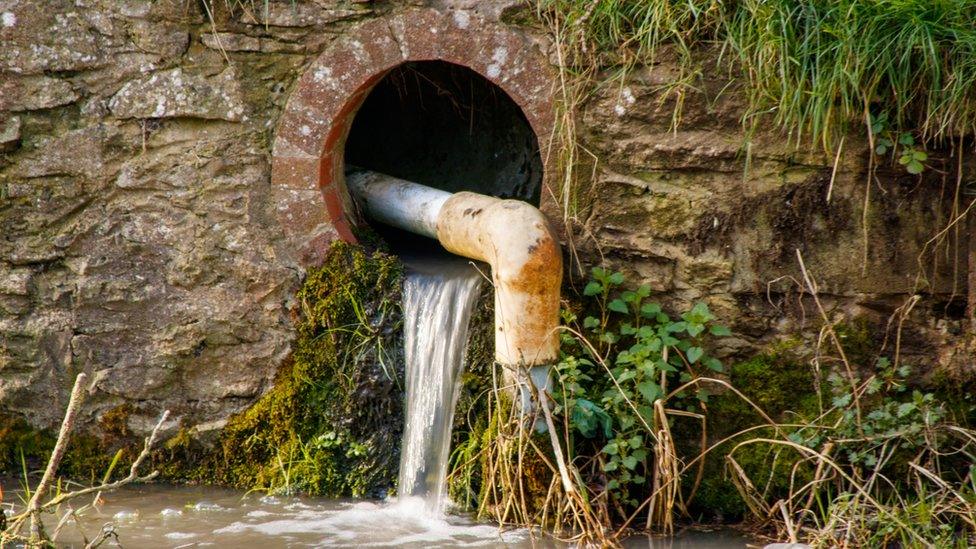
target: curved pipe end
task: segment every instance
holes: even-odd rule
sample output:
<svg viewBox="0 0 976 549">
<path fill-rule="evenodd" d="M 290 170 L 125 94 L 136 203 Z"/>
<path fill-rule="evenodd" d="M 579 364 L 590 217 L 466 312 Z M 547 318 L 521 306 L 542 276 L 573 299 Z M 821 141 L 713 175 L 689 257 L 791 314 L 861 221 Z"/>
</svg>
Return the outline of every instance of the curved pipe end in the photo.
<svg viewBox="0 0 976 549">
<path fill-rule="evenodd" d="M 437 220 L 437 237 L 447 250 L 460 255 L 484 261 L 491 265 L 495 294 L 496 361 L 505 364 L 534 366 L 554 363 L 558 358 L 559 346 L 558 331 L 562 266 L 562 254 L 554 232 L 542 212 L 527 203 L 515 200 L 505 200 L 463 191 L 452 196 L 444 203 Z"/>
</svg>

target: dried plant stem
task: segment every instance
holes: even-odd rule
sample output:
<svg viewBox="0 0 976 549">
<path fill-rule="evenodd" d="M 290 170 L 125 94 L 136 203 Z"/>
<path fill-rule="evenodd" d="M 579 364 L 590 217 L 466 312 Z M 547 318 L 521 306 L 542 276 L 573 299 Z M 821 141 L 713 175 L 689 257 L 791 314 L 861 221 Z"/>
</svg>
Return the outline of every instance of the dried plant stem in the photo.
<svg viewBox="0 0 976 549">
<path fill-rule="evenodd" d="M 829 205 L 831 199 L 842 153 L 846 136 L 847 135 L 841 137 L 836 152 L 827 192 L 826 201 Z"/>
<path fill-rule="evenodd" d="M 548 398 L 543 388 L 539 387 L 538 392 L 539 406 L 542 410 L 544 415 L 550 439 L 557 464 L 559 473 L 564 489 L 567 494 L 573 494 L 576 492 L 575 487 L 571 481 L 568 470 L 563 455 L 561 445 L 558 439 L 557 432 L 549 409 Z"/>
<path fill-rule="evenodd" d="M 650 500 L 646 523 L 646 527 L 649 531 L 653 526 L 659 526 L 668 534 L 673 533 L 674 506 L 680 486 L 680 465 L 670 429 L 669 421 L 661 398 L 654 402 L 654 421 L 657 428 L 652 483 L 653 491 Z"/>
<path fill-rule="evenodd" d="M 763 444 L 785 446 L 793 449 L 802 455 L 814 458 L 832 469 L 847 482 L 857 495 L 861 497 L 895 524 L 912 534 L 923 547 L 932 547 L 931 543 L 921 537 L 898 517 L 890 512 L 868 492 L 866 488 L 832 459 L 822 453 L 792 441 L 762 438 L 754 438 L 737 444 L 729 453 L 728 460 L 742 447 L 753 444 Z"/>
<path fill-rule="evenodd" d="M 852 389 L 858 426 L 862 425 L 860 397 L 857 390 L 857 382 L 849 361 L 830 320 L 819 298 L 818 290 L 816 285 L 810 276 L 805 265 L 801 251 L 796 248 L 796 254 L 803 278 L 810 293 L 824 322 L 824 328 L 829 335 L 836 348 L 845 367 L 845 370 Z"/>
<path fill-rule="evenodd" d="M 863 245 L 862 254 L 862 276 L 866 276 L 869 257 L 869 251 L 870 243 L 869 239 L 870 207 L 870 192 L 873 181 L 876 168 L 876 164 L 875 149 L 876 147 L 874 134 L 872 130 L 871 118 L 868 104 L 865 104 L 864 114 L 869 146 L 867 177 L 862 208 L 861 223 Z"/>
<path fill-rule="evenodd" d="M 88 376 L 84 373 L 80 373 L 76 378 L 59 432 L 57 440 L 42 477 L 27 505 L 27 513 L 30 518 L 30 539 L 35 542 L 40 541 L 43 535 L 43 526 L 40 519 L 40 513 L 42 509 L 42 502 L 54 480 L 56 472 L 67 448 L 69 436 L 73 428 L 77 414 L 83 401 L 83 390 Z"/>
<path fill-rule="evenodd" d="M 968 246 L 968 287 L 966 316 L 970 323 L 970 333 L 976 333 L 976 216 L 968 216 L 967 220 Z"/>
<path fill-rule="evenodd" d="M 112 491 L 132 482 L 146 482 L 158 476 L 158 471 L 154 471 L 144 476 L 139 476 L 138 471 L 142 464 L 149 456 L 158 439 L 160 430 L 169 416 L 169 411 L 164 411 L 149 435 L 144 440 L 143 448 L 131 465 L 128 476 L 113 482 L 104 482 L 98 485 L 59 494 L 44 503 L 43 499 L 48 491 L 66 447 L 68 436 L 73 426 L 82 401 L 82 389 L 87 378 L 83 373 L 77 378 L 56 445 L 48 464 L 43 477 L 23 513 L 12 517 L 10 524 L 0 537 L 0 541 L 11 539 L 20 539 L 18 533 L 25 520 L 30 519 L 31 525 L 30 543 L 38 544 L 42 541 L 44 533 L 40 518 L 40 513 L 56 507 L 69 500 L 95 493 Z"/>
</svg>

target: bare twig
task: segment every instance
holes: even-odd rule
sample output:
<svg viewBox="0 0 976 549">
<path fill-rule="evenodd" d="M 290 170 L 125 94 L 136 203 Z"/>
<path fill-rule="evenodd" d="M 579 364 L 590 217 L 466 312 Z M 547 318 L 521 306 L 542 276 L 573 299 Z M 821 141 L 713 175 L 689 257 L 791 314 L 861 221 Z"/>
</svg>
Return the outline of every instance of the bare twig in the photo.
<svg viewBox="0 0 976 549">
<path fill-rule="evenodd" d="M 575 492 L 575 487 L 571 481 L 569 475 L 557 435 L 557 431 L 554 424 L 548 404 L 548 398 L 545 393 L 544 389 L 540 387 L 538 391 L 539 405 L 543 412 L 553 448 L 560 476 L 564 489 L 567 494 L 571 494 Z"/>
<path fill-rule="evenodd" d="M 27 505 L 27 512 L 30 518 L 30 538 L 35 541 L 39 541 L 43 535 L 43 526 L 40 520 L 41 503 L 55 477 L 56 472 L 67 448 L 68 439 L 74 425 L 77 414 L 83 400 L 83 389 L 87 379 L 87 374 L 80 373 L 76 378 L 55 446 L 49 459 L 44 473 L 32 496 Z"/>
<path fill-rule="evenodd" d="M 72 428 L 77 411 L 81 403 L 80 387 L 83 387 L 86 378 L 81 374 L 76 382 L 58 440 L 44 476 L 24 512 L 13 517 L 8 528 L 3 533 L 4 539 L 19 539 L 18 532 L 26 519 L 31 518 L 31 541 L 37 543 L 43 539 L 43 528 L 39 517 L 40 513 L 72 499 L 95 493 L 112 491 L 132 482 L 146 482 L 158 476 L 158 470 L 140 477 L 138 471 L 142 464 L 149 456 L 158 439 L 159 432 L 169 416 L 169 410 L 163 412 L 150 434 L 144 440 L 143 448 L 130 467 L 129 473 L 125 478 L 112 482 L 104 482 L 98 485 L 59 494 L 46 502 L 42 502 L 50 484 L 53 480 L 58 464 L 63 456 L 68 434 Z"/>
<path fill-rule="evenodd" d="M 102 544 L 110 539 L 115 539 L 118 544 L 118 534 L 115 528 L 115 525 L 111 523 L 106 523 L 98 535 L 87 544 L 84 549 L 95 549 L 101 546 Z"/>
<path fill-rule="evenodd" d="M 801 252 L 797 249 L 796 254 L 801 271 L 808 290 L 813 298 L 815 303 L 824 323 L 824 328 L 831 338 L 838 352 L 845 367 L 846 373 L 852 389 L 858 426 L 862 425 L 861 416 L 861 407 L 860 398 L 857 392 L 857 381 L 840 340 L 820 300 L 817 287 L 807 270 Z"/>
</svg>

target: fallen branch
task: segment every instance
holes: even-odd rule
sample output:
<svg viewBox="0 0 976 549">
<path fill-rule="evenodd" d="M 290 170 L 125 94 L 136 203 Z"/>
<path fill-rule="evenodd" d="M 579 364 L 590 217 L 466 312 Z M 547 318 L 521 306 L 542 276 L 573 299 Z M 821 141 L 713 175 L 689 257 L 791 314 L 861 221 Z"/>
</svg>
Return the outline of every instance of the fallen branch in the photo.
<svg viewBox="0 0 976 549">
<path fill-rule="evenodd" d="M 44 501 L 66 450 L 70 434 L 73 429 L 78 412 L 84 399 L 83 389 L 88 377 L 83 372 L 76 379 L 55 446 L 49 459 L 42 477 L 24 511 L 11 519 L 7 528 L 0 532 L 0 543 L 13 540 L 24 541 L 29 545 L 39 545 L 46 538 L 40 514 L 69 500 L 94 493 L 111 491 L 133 482 L 143 482 L 151 480 L 158 475 L 158 471 L 154 471 L 144 476 L 139 476 L 139 468 L 149 455 L 158 438 L 159 432 L 169 415 L 169 411 L 164 411 L 148 437 L 145 438 L 142 450 L 131 465 L 129 473 L 125 478 L 112 482 L 104 482 L 95 486 L 59 494 L 47 501 Z M 28 518 L 30 519 L 30 535 L 26 538 L 18 534 Z"/>
<path fill-rule="evenodd" d="M 70 397 L 66 412 L 62 422 L 56 444 L 53 450 L 44 473 L 40 481 L 27 505 L 27 513 L 31 519 L 30 534 L 30 540 L 39 541 L 43 535 L 43 526 L 40 520 L 41 502 L 46 495 L 66 450 L 70 432 L 72 431 L 77 413 L 83 400 L 83 388 L 87 378 L 86 374 L 80 373 L 76 378 Z"/>
</svg>

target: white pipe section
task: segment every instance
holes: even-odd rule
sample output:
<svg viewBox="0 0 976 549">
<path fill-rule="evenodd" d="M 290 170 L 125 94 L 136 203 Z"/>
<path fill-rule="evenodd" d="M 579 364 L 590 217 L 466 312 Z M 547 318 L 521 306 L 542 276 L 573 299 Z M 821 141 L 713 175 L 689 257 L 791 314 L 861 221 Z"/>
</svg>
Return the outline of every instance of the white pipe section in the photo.
<svg viewBox="0 0 976 549">
<path fill-rule="evenodd" d="M 359 200 L 372 218 L 383 223 L 417 234 L 437 239 L 437 216 L 444 204 L 452 195 L 448 192 L 369 171 L 358 171 L 347 174 L 347 186 Z"/>
<path fill-rule="evenodd" d="M 554 363 L 558 357 L 559 296 L 562 272 L 562 258 L 558 242 L 546 219 L 537 208 L 517 200 L 506 200 L 470 192 L 452 194 L 415 183 L 373 172 L 358 172 L 347 175 L 347 185 L 371 217 L 378 221 L 409 231 L 437 239 L 449 252 L 486 262 L 491 266 L 495 293 L 496 360 L 502 364 L 534 366 Z"/>
</svg>

